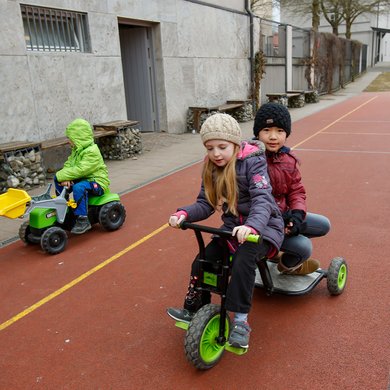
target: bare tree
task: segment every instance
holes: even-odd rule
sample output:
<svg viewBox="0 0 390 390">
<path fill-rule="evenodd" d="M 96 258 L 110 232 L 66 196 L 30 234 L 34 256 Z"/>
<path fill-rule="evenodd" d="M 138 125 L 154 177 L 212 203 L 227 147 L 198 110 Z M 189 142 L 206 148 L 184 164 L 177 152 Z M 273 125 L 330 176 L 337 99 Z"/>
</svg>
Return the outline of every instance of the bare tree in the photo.
<svg viewBox="0 0 390 390">
<path fill-rule="evenodd" d="M 351 31 L 352 25 L 356 19 L 356 18 L 365 13 L 372 14 L 379 14 L 380 10 L 389 5 L 390 1 L 386 0 L 340 0 L 342 9 L 343 18 L 345 21 L 346 27 L 346 31 L 345 35 L 347 39 L 351 39 Z"/>
<path fill-rule="evenodd" d="M 379 15 L 384 9 L 388 9 L 390 5 L 390 0 L 304 0 L 300 1 L 292 0 L 273 0 L 271 1 L 279 3 L 280 7 L 284 7 L 290 13 L 303 16 L 304 15 L 312 15 L 312 27 L 313 31 L 317 31 L 320 23 L 320 16 L 323 15 L 324 17 L 332 27 L 332 32 L 337 36 L 339 32 L 338 30 L 341 23 L 345 22 L 346 28 L 346 38 L 351 39 L 351 29 L 353 24 L 358 17 L 363 14 L 375 14 Z M 254 2 L 263 0 L 253 0 Z"/>
<path fill-rule="evenodd" d="M 289 13 L 295 15 L 306 17 L 311 15 L 311 19 L 312 27 L 313 31 L 318 31 L 320 23 L 321 9 L 321 0 L 303 0 L 299 1 L 293 0 L 273 0 L 273 2 L 278 4 L 279 7 L 285 9 Z"/>
<path fill-rule="evenodd" d="M 332 33 L 337 36 L 339 34 L 338 30 L 339 26 L 344 20 L 343 12 L 341 4 L 342 0 L 321 0 L 321 10 L 324 17 L 331 26 L 332 28 Z"/>
<path fill-rule="evenodd" d="M 270 18 L 272 17 L 272 13 L 273 7 L 278 7 L 279 5 L 279 1 L 277 0 L 251 0 L 251 8 L 253 12 L 254 12 L 259 16 L 265 18 Z"/>
</svg>

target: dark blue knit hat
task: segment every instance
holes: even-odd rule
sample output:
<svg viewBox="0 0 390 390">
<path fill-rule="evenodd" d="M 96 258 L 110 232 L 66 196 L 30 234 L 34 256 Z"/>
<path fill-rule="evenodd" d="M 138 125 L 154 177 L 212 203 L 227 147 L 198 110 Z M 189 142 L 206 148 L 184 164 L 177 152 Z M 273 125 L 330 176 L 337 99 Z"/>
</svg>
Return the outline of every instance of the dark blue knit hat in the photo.
<svg viewBox="0 0 390 390">
<path fill-rule="evenodd" d="M 270 102 L 262 105 L 257 112 L 254 123 L 253 132 L 257 139 L 259 133 L 263 128 L 270 127 L 277 127 L 286 131 L 287 137 L 291 134 L 291 117 L 289 112 L 287 108 L 283 105 L 278 103 L 274 103 Z"/>
</svg>

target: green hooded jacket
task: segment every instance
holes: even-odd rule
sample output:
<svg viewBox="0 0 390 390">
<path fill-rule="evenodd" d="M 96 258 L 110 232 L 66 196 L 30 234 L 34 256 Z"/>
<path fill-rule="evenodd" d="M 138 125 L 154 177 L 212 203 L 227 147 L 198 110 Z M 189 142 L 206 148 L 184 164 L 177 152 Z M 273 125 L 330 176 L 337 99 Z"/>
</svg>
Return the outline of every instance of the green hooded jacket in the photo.
<svg viewBox="0 0 390 390">
<path fill-rule="evenodd" d="M 67 126 L 66 131 L 66 136 L 71 140 L 74 145 L 70 155 L 64 164 L 63 168 L 56 173 L 56 177 L 59 182 L 83 179 L 96 182 L 102 187 L 104 191 L 108 190 L 110 182 L 108 178 L 108 171 L 98 147 L 94 142 L 92 127 L 85 119 L 76 119 Z"/>
</svg>

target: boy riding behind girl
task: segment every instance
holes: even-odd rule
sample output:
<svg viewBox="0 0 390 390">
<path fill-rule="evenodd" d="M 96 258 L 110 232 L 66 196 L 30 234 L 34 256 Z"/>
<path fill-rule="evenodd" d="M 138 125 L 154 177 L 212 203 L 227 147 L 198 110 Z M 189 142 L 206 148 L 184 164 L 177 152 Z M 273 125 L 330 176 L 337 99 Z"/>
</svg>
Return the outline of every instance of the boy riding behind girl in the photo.
<svg viewBox="0 0 390 390">
<path fill-rule="evenodd" d="M 320 265 L 318 261 L 310 258 L 312 251 L 312 244 L 310 238 L 323 236 L 330 231 L 330 221 L 324 216 L 307 212 L 306 199 L 306 193 L 298 166 L 299 162 L 297 158 L 285 144 L 287 138 L 291 133 L 291 118 L 288 109 L 283 105 L 276 103 L 266 103 L 260 107 L 256 115 L 253 128 L 254 136 L 265 144 L 268 168 L 268 172 L 272 187 L 272 193 L 283 216 L 285 227 L 285 238 L 282 244 L 281 251 L 275 258 L 278 262 L 278 270 L 283 273 L 298 275 L 304 275 L 316 271 Z"/>
</svg>

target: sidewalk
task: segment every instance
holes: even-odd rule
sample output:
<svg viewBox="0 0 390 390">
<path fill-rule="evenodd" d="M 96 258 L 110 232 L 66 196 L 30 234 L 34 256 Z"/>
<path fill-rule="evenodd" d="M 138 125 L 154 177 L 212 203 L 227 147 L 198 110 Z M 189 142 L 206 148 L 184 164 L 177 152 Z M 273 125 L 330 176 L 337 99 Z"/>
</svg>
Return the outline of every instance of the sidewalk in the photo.
<svg viewBox="0 0 390 390">
<path fill-rule="evenodd" d="M 182 134 L 154 133 L 143 133 L 142 136 L 144 153 L 135 159 L 128 159 L 120 161 L 106 161 L 111 182 L 110 188 L 112 192 L 116 192 L 122 195 L 184 168 L 202 160 L 204 156 L 204 149 L 201 143 L 199 134 L 186 133 Z M 357 80 L 334 94 L 321 96 L 318 104 L 308 104 L 301 108 L 290 109 L 291 116 L 293 122 L 345 100 L 361 92 L 382 72 L 390 71 L 390 63 L 384 63 L 371 69 Z M 18 231 L 23 219 L 12 220 L 0 217 L 0 248 L 18 240 Z M 244 139 L 252 136 L 253 121 L 241 123 Z M 33 195 L 43 192 L 45 188 L 38 188 L 28 192 Z"/>
</svg>

